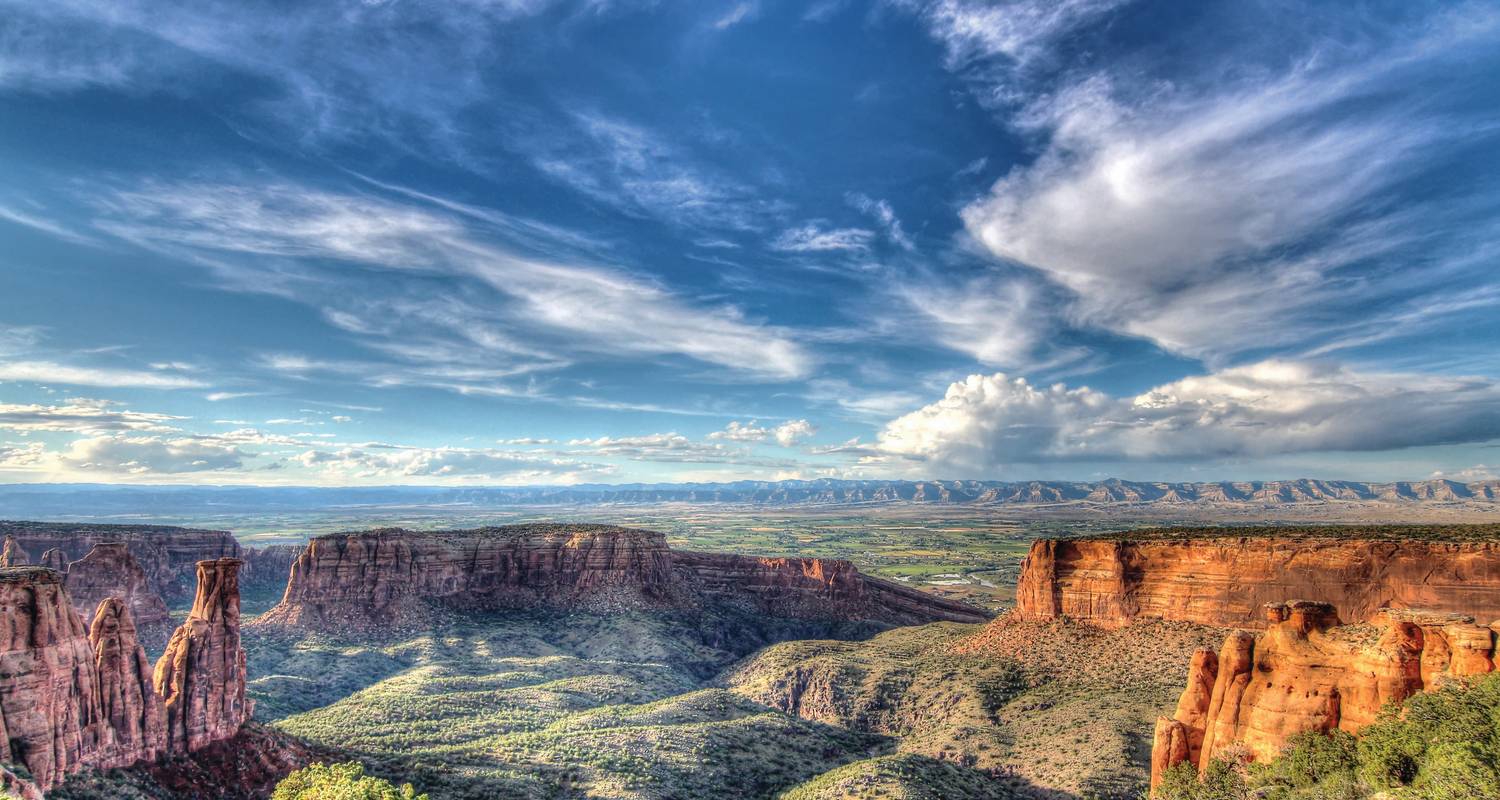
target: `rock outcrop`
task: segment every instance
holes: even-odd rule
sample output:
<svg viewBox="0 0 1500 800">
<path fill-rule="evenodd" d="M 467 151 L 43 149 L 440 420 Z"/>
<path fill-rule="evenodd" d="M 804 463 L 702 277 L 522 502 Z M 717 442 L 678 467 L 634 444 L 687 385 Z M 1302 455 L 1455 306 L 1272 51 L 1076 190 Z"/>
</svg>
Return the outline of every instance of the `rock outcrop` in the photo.
<svg viewBox="0 0 1500 800">
<path fill-rule="evenodd" d="M 151 588 L 169 604 L 190 597 L 193 590 L 193 565 L 202 560 L 241 556 L 240 546 L 229 532 L 164 526 L 18 522 L 0 522 L 0 533 L 15 541 L 17 550 L 41 553 L 56 547 L 69 563 L 81 559 L 97 544 L 123 542 L 145 573 Z"/>
<path fill-rule="evenodd" d="M 13 536 L 6 536 L 3 547 L 0 547 L 0 568 L 25 566 L 30 564 L 30 557 Z"/>
<path fill-rule="evenodd" d="M 536 524 L 462 531 L 416 532 L 393 529 L 322 536 L 313 540 L 293 564 L 283 602 L 261 617 L 258 624 L 344 629 L 389 629 L 424 624 L 434 609 L 496 610 L 540 607 L 589 611 L 696 609 L 708 604 L 730 605 L 770 616 L 877 622 L 892 625 L 945 620 L 972 622 L 988 619 L 982 611 L 859 574 L 848 562 L 825 559 L 767 559 L 670 551 L 662 533 L 609 526 Z"/>
<path fill-rule="evenodd" d="M 113 733 L 113 752 L 102 756 L 93 766 L 100 767 L 122 766 L 156 758 L 166 747 L 163 701 L 153 690 L 151 665 L 137 638 L 137 629 L 128 605 L 119 598 L 109 597 L 99 603 L 89 633 L 98 680 L 101 711 Z"/>
<path fill-rule="evenodd" d="M 1361 538 L 1356 528 L 1341 536 L 1201 536 L 1170 538 L 1170 533 L 1143 539 L 1097 538 L 1034 541 L 1017 586 L 1017 610 L 1024 620 L 1045 620 L 1064 616 L 1105 626 L 1121 626 L 1141 616 L 1228 627 L 1260 628 L 1266 624 L 1258 611 L 1263 604 L 1295 597 L 1331 603 L 1342 620 L 1365 621 L 1383 608 L 1411 608 L 1477 615 L 1485 619 L 1500 618 L 1500 541 L 1443 541 Z"/>
<path fill-rule="evenodd" d="M 1257 761 L 1274 758 L 1292 734 L 1339 729 L 1354 733 L 1375 720 L 1384 704 L 1397 703 L 1452 678 L 1489 673 L 1495 669 L 1495 635 L 1493 627 L 1475 624 L 1473 617 L 1411 610 L 1384 610 L 1368 625 L 1341 626 L 1335 606 L 1325 602 L 1268 603 L 1263 610 L 1265 629 L 1258 633 L 1232 631 L 1217 654 L 1202 650 L 1192 658 L 1187 686 L 1172 717 L 1158 719 L 1153 742 L 1152 787 L 1168 768 L 1187 761 L 1202 769 L 1233 744 Z"/>
<path fill-rule="evenodd" d="M 102 712 L 94 655 L 84 624 L 69 603 L 59 574 L 41 567 L 0 567 L 0 677 L 0 762 L 23 764 L 41 788 L 50 788 L 83 765 L 112 758 L 113 735 Z"/>
<path fill-rule="evenodd" d="M 123 542 L 98 543 L 82 558 L 67 565 L 65 582 L 68 594 L 75 608 L 84 619 L 92 619 L 102 603 L 112 597 L 122 601 L 129 610 L 141 643 L 159 652 L 173 628 L 169 612 L 163 600 L 150 586 L 145 573 Z M 59 550 L 48 550 L 49 556 Z"/>
<path fill-rule="evenodd" d="M 161 659 L 156 663 L 153 686 L 165 705 L 168 747 L 178 751 L 194 752 L 215 742 L 233 737 L 252 713 L 252 703 L 245 698 L 245 653 L 241 646 L 238 574 L 242 562 L 238 559 L 219 559 L 197 563 L 197 594 L 189 617 L 173 634 Z"/>
<path fill-rule="evenodd" d="M 245 570 L 241 577 L 241 587 L 248 592 L 264 593 L 272 591 L 282 593 L 286 587 L 291 567 L 305 547 L 301 545 L 280 544 L 261 547 L 244 547 L 241 556 L 246 562 Z"/>
<path fill-rule="evenodd" d="M 216 561 L 199 568 L 209 584 L 179 638 L 184 644 L 169 652 L 156 671 L 172 694 L 163 696 L 148 677 L 148 663 L 127 603 L 116 597 L 101 602 L 88 629 L 68 598 L 62 575 L 43 567 L 0 568 L 0 762 L 24 765 L 38 789 L 50 789 L 81 767 L 112 768 L 148 761 L 174 749 L 183 750 L 234 737 L 249 710 L 243 699 L 243 656 L 238 647 L 237 602 L 232 574 Z M 215 655 L 236 665 L 233 671 L 217 666 Z M 176 721 L 182 733 L 174 736 L 164 723 Z"/>
</svg>

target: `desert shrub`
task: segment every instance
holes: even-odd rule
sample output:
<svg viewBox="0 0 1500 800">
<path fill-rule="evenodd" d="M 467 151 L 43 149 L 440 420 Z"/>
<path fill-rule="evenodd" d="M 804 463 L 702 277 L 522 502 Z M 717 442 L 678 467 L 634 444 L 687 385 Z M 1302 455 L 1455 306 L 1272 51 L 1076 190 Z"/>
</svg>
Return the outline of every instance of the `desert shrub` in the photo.
<svg viewBox="0 0 1500 800">
<path fill-rule="evenodd" d="M 365 775 L 363 766 L 355 761 L 329 765 L 318 763 L 292 773 L 277 785 L 271 800 L 428 800 L 427 794 L 417 794 L 411 783 L 398 787 L 385 780 Z"/>
</svg>

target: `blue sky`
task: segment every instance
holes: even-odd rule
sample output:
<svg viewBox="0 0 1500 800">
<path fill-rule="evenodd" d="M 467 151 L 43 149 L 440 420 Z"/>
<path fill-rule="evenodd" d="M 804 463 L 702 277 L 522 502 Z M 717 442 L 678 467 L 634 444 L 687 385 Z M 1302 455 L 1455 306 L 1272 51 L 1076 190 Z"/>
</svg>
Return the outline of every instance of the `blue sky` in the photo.
<svg viewBox="0 0 1500 800">
<path fill-rule="evenodd" d="M 302 484 L 547 483 L 814 477 L 1249 479 L 1306 475 L 1365 479 L 1494 477 L 1500 462 L 1500 10 L 1492 4 L 961 0 L 658 2 L 531 0 L 150 3 L 146 1 L 0 2 L 0 480 Z"/>
</svg>

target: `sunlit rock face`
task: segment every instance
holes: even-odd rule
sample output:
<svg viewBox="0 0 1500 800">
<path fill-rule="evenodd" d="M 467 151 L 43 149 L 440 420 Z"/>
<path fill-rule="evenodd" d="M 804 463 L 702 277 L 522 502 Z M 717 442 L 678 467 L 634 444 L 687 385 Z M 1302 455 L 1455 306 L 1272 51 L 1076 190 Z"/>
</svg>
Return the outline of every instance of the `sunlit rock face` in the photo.
<svg viewBox="0 0 1500 800">
<path fill-rule="evenodd" d="M 607 613 L 638 610 L 691 610 L 713 605 L 789 618 L 872 621 L 895 625 L 945 620 L 982 621 L 988 617 L 981 611 L 861 574 L 848 562 L 834 559 L 764 558 L 670 551 L 661 533 L 599 525 L 526 525 L 465 531 L 415 532 L 392 529 L 317 537 L 309 544 L 292 566 L 284 600 L 256 624 L 337 629 L 396 629 L 426 625 L 441 610 L 489 610 L 551 608 Z"/>
<path fill-rule="evenodd" d="M 238 559 L 217 559 L 197 564 L 197 595 L 187 620 L 174 632 L 162 657 L 156 663 L 153 680 L 154 690 L 161 697 L 165 707 L 168 747 L 178 751 L 195 751 L 236 734 L 252 712 L 252 703 L 245 698 L 245 653 L 241 645 L 238 573 L 243 562 Z"/>
<path fill-rule="evenodd" d="M 1358 538 L 1356 528 L 1348 538 L 1207 537 L 1135 540 L 1112 538 L 1066 540 L 1046 539 L 1035 541 L 1025 561 L 1017 589 L 1017 609 L 1023 619 L 1041 620 L 1065 617 L 1105 626 L 1121 626 L 1137 618 L 1155 618 L 1229 627 L 1262 628 L 1267 624 L 1259 612 L 1262 605 L 1297 597 L 1330 603 L 1343 621 L 1365 621 L 1383 608 L 1410 608 L 1475 615 L 1482 619 L 1500 618 L 1500 544 L 1489 542 L 1396 541 Z"/>
<path fill-rule="evenodd" d="M 1205 650 L 1195 655 L 1189 668 L 1188 684 L 1172 716 L 1158 719 L 1153 745 L 1153 787 L 1168 768 L 1187 761 L 1203 768 L 1231 747 L 1240 748 L 1254 760 L 1274 759 L 1291 736 L 1304 731 L 1343 730 L 1354 734 L 1375 720 L 1381 708 L 1453 679 L 1494 671 L 1495 633 L 1492 626 L 1476 624 L 1471 616 L 1403 609 L 1378 611 L 1368 625 L 1341 626 L 1336 609 L 1326 602 L 1297 601 L 1269 604 L 1263 608 L 1264 631 L 1232 631 L 1217 654 Z"/>
</svg>

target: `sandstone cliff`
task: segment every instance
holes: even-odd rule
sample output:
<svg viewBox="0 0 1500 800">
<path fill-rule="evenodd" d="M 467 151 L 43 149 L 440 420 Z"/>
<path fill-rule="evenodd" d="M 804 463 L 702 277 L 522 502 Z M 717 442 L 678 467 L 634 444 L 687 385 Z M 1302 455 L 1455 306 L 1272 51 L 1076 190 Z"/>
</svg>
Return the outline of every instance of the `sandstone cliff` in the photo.
<svg viewBox="0 0 1500 800">
<path fill-rule="evenodd" d="M 1195 536 L 1191 538 L 1154 537 L 1141 540 L 1110 538 L 1037 540 L 1024 562 L 1017 588 L 1017 611 L 1024 620 L 1043 620 L 1063 616 L 1107 626 L 1121 626 L 1140 616 L 1230 627 L 1262 628 L 1265 623 L 1258 611 L 1263 604 L 1293 597 L 1332 603 L 1342 620 L 1364 621 L 1383 608 L 1420 608 L 1433 611 L 1474 614 L 1484 619 L 1500 618 L 1500 541 L 1438 541 L 1361 538 L 1355 528 L 1343 536 Z"/>
<path fill-rule="evenodd" d="M 235 735 L 252 713 L 252 704 L 245 698 L 245 657 L 240 638 L 239 559 L 219 559 L 197 563 L 197 593 L 189 617 L 173 634 L 165 652 L 155 667 L 153 686 L 165 705 L 168 746 L 175 750 L 192 752 Z"/>
<path fill-rule="evenodd" d="M 80 560 L 97 544 L 123 542 L 145 573 L 151 588 L 169 604 L 192 596 L 193 565 L 202 560 L 240 556 L 240 546 L 231 534 L 225 531 L 200 530 L 165 526 L 80 524 L 0 521 L 0 532 L 15 542 L 22 555 L 26 552 L 40 553 L 57 548 L 68 562 Z"/>
<path fill-rule="evenodd" d="M 153 691 L 150 664 L 137 638 L 137 629 L 128 605 L 118 598 L 110 597 L 99 603 L 89 633 L 98 680 L 101 711 L 113 734 L 113 751 L 103 754 L 91 766 L 102 767 L 122 766 L 156 758 L 167 747 L 162 698 Z"/>
<path fill-rule="evenodd" d="M 67 565 L 65 584 L 74 607 L 84 619 L 92 619 L 103 601 L 112 598 L 120 600 L 127 607 L 134 622 L 132 637 L 138 632 L 140 642 L 157 652 L 164 645 L 173 627 L 168 609 L 161 597 L 150 586 L 145 573 L 123 542 L 96 544 L 84 557 Z"/>
<path fill-rule="evenodd" d="M 1173 715 L 1158 720 L 1153 741 L 1152 770 L 1153 788 L 1166 770 L 1181 762 L 1195 763 L 1201 769 L 1234 744 L 1256 761 L 1274 758 L 1290 736 L 1301 731 L 1341 729 L 1353 733 L 1374 720 L 1383 704 L 1400 701 L 1449 679 L 1494 671 L 1495 633 L 1491 626 L 1476 624 L 1471 616 L 1408 610 L 1379 611 L 1370 625 L 1340 626 L 1336 609 L 1328 603 L 1298 601 L 1269 604 L 1263 608 L 1264 631 L 1232 631 L 1218 652 L 1201 651 L 1192 659 L 1186 688 Z"/>
<path fill-rule="evenodd" d="M 695 609 L 708 604 L 728 605 L 772 616 L 908 624 L 940 620 L 980 621 L 988 617 L 975 609 L 862 575 L 847 562 L 824 559 L 765 559 L 670 551 L 661 533 L 610 526 L 537 524 L 462 531 L 419 533 L 393 529 L 323 536 L 313 540 L 294 563 L 283 601 L 260 618 L 267 625 L 373 628 L 423 624 L 433 608 L 492 610 L 543 607 L 592 611 Z"/>
<path fill-rule="evenodd" d="M 112 597 L 100 602 L 88 629 L 68 598 L 61 575 L 43 567 L 0 568 L 0 762 L 24 765 L 40 789 L 50 789 L 81 767 L 112 768 L 150 761 L 172 749 L 187 750 L 234 736 L 250 710 L 243 700 L 243 656 L 238 647 L 237 602 L 231 569 L 216 561 L 200 566 L 199 603 L 165 658 L 166 696 L 155 689 L 127 602 Z M 165 723 L 177 724 L 175 735 Z"/>
<path fill-rule="evenodd" d="M 241 556 L 247 564 L 241 578 L 241 586 L 243 590 L 263 593 L 273 591 L 280 595 L 286 587 L 291 567 L 303 550 L 304 546 L 287 544 L 258 547 L 243 547 Z"/>
<path fill-rule="evenodd" d="M 113 736 L 102 711 L 93 651 L 85 627 L 67 599 L 60 576 L 42 567 L 0 567 L 0 677 L 0 762 L 23 764 L 42 788 L 54 787 L 65 775 L 88 763 L 112 756 Z"/>
</svg>

